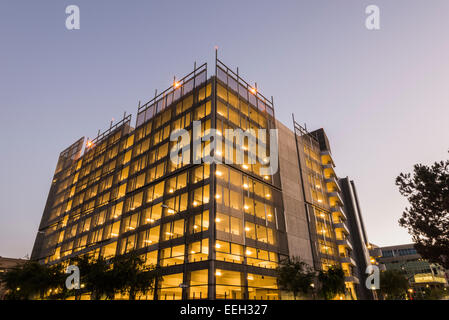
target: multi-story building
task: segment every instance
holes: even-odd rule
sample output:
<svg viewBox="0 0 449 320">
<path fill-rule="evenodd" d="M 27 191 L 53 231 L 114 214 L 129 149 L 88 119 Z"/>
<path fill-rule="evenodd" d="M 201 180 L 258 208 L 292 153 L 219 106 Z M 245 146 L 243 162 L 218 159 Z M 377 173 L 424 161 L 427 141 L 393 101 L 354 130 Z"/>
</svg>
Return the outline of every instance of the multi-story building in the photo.
<svg viewBox="0 0 449 320">
<path fill-rule="evenodd" d="M 342 191 L 345 212 L 347 216 L 347 225 L 350 233 L 348 237 L 353 247 L 354 257 L 357 267 L 353 268 L 353 272 L 360 281 L 360 283 L 356 286 L 357 296 L 361 299 L 377 299 L 376 291 L 366 287 L 362 280 L 366 279 L 367 275 L 366 273 L 368 265 L 377 265 L 381 271 L 383 269 L 384 265 L 379 265 L 373 255 L 377 258 L 381 253 L 380 249 L 376 251 L 372 244 L 369 243 L 364 223 L 360 205 L 354 181 L 347 178 L 339 178 L 339 184 Z"/>
<path fill-rule="evenodd" d="M 273 99 L 269 99 L 216 58 L 215 75 L 207 77 L 207 63 L 199 67 L 145 104 L 139 105 L 135 129 L 131 123 L 131 116 L 127 116 L 92 140 L 81 138 L 61 153 L 56 169 L 32 254 L 32 259 L 51 264 L 63 263 L 76 256 L 86 254 L 108 258 L 133 251 L 141 255 L 148 265 L 160 265 L 163 275 L 154 294 L 139 298 L 156 299 L 278 299 L 282 296 L 277 284 L 276 271 L 280 260 L 288 256 L 299 256 L 317 270 L 326 269 L 331 265 L 342 266 L 346 274 L 347 298 L 356 298 L 355 286 L 359 281 L 354 271 L 355 266 L 341 194 L 327 137 L 322 128 L 311 133 L 295 122 L 293 132 L 274 118 Z M 229 129 L 239 130 L 277 129 L 278 140 L 263 139 L 258 132 L 254 141 L 248 138 L 240 141 L 227 134 Z M 189 143 L 172 141 L 170 134 L 184 128 L 189 134 Z M 171 152 L 175 146 L 183 146 L 181 161 L 174 161 Z M 260 169 L 269 167 L 280 168 L 269 173 Z M 239 150 L 244 153 L 243 162 L 238 161 Z M 276 150 L 280 160 L 270 158 Z M 267 154 L 260 156 L 259 150 L 265 150 Z M 257 162 L 250 161 L 257 154 Z M 208 157 L 216 161 L 204 161 Z"/>
<path fill-rule="evenodd" d="M 299 256 L 317 270 L 326 270 L 331 266 L 340 266 L 344 270 L 347 290 L 346 299 L 356 299 L 358 294 L 356 289 L 360 284 L 359 276 L 355 259 L 352 242 L 349 236 L 348 222 L 341 190 L 336 172 L 329 141 L 323 129 L 318 129 L 310 133 L 293 119 L 294 130 L 293 132 L 278 121 L 276 123 L 279 134 L 280 169 L 289 253 L 290 256 Z"/>
<path fill-rule="evenodd" d="M 420 254 L 416 250 L 413 244 L 406 244 L 402 245 L 390 246 L 380 248 L 383 256 L 378 259 L 379 262 L 384 264 L 387 270 L 396 270 L 402 273 L 407 278 L 415 293 L 420 293 L 427 288 L 446 288 L 448 285 L 448 280 L 446 276 L 446 270 L 438 264 L 432 263 L 427 260 L 422 258 Z"/>
</svg>

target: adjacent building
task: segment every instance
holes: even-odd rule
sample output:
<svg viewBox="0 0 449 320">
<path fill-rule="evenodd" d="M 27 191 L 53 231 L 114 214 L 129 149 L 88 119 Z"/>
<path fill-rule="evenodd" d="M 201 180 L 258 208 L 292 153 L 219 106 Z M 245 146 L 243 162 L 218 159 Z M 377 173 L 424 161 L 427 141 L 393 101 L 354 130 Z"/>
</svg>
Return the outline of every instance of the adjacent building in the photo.
<svg viewBox="0 0 449 320">
<path fill-rule="evenodd" d="M 279 262 L 289 256 L 299 256 L 317 270 L 339 265 L 345 270 L 347 293 L 341 299 L 366 298 L 360 290 L 361 277 L 356 260 L 366 264 L 366 239 L 358 207 L 354 217 L 360 230 L 354 236 L 357 246 L 351 238 L 351 224 L 342 191 L 346 186 L 337 177 L 328 139 L 323 129 L 310 132 L 293 120 L 293 131 L 275 119 L 273 99 L 268 99 L 217 58 L 214 76 L 208 77 L 207 64 L 202 65 L 145 104 L 139 106 L 135 126 L 128 115 L 92 140 L 81 138 L 60 154 L 32 254 L 32 259 L 51 264 L 68 262 L 70 258 L 86 254 L 108 258 L 135 251 L 149 264 L 162 267 L 163 276 L 155 292 L 140 299 L 278 299 L 286 297 L 277 286 L 276 272 Z M 227 134 L 229 129 L 255 133 L 255 141 L 250 137 L 240 140 Z M 277 129 L 277 140 L 263 139 L 258 130 Z M 171 134 L 184 128 L 190 139 L 172 141 Z M 183 151 L 175 162 L 171 150 L 180 145 Z M 196 161 L 199 154 L 203 160 L 209 157 L 216 162 Z M 271 156 L 276 150 L 279 156 L 275 163 Z M 243 152 L 243 161 L 239 163 L 238 152 Z M 267 174 L 268 167 L 279 168 Z M 259 150 L 266 150 L 261 157 Z"/>
<path fill-rule="evenodd" d="M 439 265 L 422 258 L 417 252 L 413 244 L 405 244 L 401 245 L 381 247 L 382 255 L 378 260 L 385 265 L 387 270 L 396 270 L 404 274 L 407 279 L 416 293 L 420 293 L 427 288 L 438 288 L 443 289 L 448 286 L 448 281 L 445 269 Z"/>
<path fill-rule="evenodd" d="M 27 262 L 29 260 L 25 259 L 10 258 L 2 257 L 0 255 L 0 276 L 8 271 L 20 266 Z M 6 289 L 3 284 L 0 283 L 0 300 L 4 300 L 6 293 Z"/>
</svg>

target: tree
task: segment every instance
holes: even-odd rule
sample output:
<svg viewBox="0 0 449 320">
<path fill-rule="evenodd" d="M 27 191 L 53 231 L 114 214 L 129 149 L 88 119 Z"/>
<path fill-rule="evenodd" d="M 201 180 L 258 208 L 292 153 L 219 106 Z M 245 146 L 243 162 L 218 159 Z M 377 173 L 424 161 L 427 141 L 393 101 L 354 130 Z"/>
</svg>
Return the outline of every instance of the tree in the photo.
<svg viewBox="0 0 449 320">
<path fill-rule="evenodd" d="M 280 265 L 277 270 L 278 274 L 278 280 L 280 288 L 285 291 L 292 292 L 295 300 L 298 294 L 301 293 L 307 295 L 309 292 L 315 276 L 315 273 L 309 265 L 301 260 L 299 257 L 290 257 L 280 263 Z"/>
<path fill-rule="evenodd" d="M 115 257 L 112 261 L 114 265 L 113 270 L 114 280 L 116 285 L 116 289 L 123 294 L 128 294 L 129 300 L 135 300 L 137 294 L 145 295 L 149 292 L 154 292 L 156 281 L 159 277 L 159 270 L 151 266 L 146 267 L 144 262 L 138 255 L 133 252 L 128 254 Z"/>
<path fill-rule="evenodd" d="M 399 221 L 399 224 L 407 229 L 413 240 L 417 251 L 422 257 L 432 262 L 438 263 L 449 270 L 449 160 L 446 161 L 436 162 L 431 166 L 419 164 L 414 165 L 413 176 L 409 173 L 401 173 L 396 179 L 396 184 L 399 188 L 400 193 L 408 199 L 410 206 L 406 208 Z"/>
<path fill-rule="evenodd" d="M 108 261 L 101 256 L 96 259 L 88 255 L 77 257 L 72 260 L 80 269 L 80 280 L 82 285 L 86 291 L 91 292 L 91 300 L 98 300 L 104 297 L 107 299 L 114 299 L 115 289 L 117 286 L 117 281 L 114 276 L 112 269 Z"/>
<path fill-rule="evenodd" d="M 341 294 L 345 294 L 345 275 L 343 269 L 335 266 L 331 266 L 327 271 L 321 269 L 318 275 L 318 279 L 320 283 L 320 292 L 324 299 L 329 300 L 333 299 L 336 295 Z"/>
<path fill-rule="evenodd" d="M 425 288 L 423 298 L 426 300 L 441 300 L 446 296 L 446 292 L 441 288 L 436 287 L 432 288 Z"/>
<path fill-rule="evenodd" d="M 380 274 L 380 290 L 382 294 L 386 300 L 403 300 L 405 297 L 409 288 L 409 283 L 406 277 L 397 270 L 386 270 Z"/>
<path fill-rule="evenodd" d="M 51 289 L 63 289 L 64 275 L 60 266 L 49 266 L 41 264 L 35 261 L 28 261 L 22 265 L 14 268 L 3 274 L 1 280 L 5 285 L 6 289 L 8 290 L 7 299 L 17 299 L 24 300 L 36 298 L 44 299 L 46 293 Z"/>
</svg>

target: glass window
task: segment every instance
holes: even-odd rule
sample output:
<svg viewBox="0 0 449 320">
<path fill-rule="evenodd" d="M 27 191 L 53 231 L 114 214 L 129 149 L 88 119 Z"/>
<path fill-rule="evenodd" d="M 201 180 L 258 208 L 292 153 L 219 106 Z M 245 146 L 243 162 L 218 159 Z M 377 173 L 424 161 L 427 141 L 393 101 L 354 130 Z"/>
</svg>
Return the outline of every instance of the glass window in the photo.
<svg viewBox="0 0 449 320">
<path fill-rule="evenodd" d="M 208 294 L 208 285 L 207 287 L 208 281 L 208 270 L 207 269 L 203 270 L 191 271 L 190 276 L 189 299 L 206 299 Z"/>
<path fill-rule="evenodd" d="M 239 272 L 225 270 L 217 269 L 215 273 L 216 281 L 217 284 L 216 289 L 216 299 L 242 299 L 241 277 L 241 273 Z"/>
<path fill-rule="evenodd" d="M 163 276 L 161 282 L 160 280 L 160 285 L 161 289 L 159 291 L 158 295 L 160 300 L 178 300 L 182 299 L 182 289 L 180 286 L 181 283 L 183 283 L 183 276 L 182 272 L 177 274 L 167 275 Z"/>
<path fill-rule="evenodd" d="M 256 240 L 255 224 L 249 222 L 245 222 L 245 233 L 246 237 L 252 239 Z"/>
<path fill-rule="evenodd" d="M 248 281 L 248 287 L 249 299 L 275 300 L 279 299 L 279 295 L 277 283 L 277 278 L 268 276 L 248 273 L 247 279 Z"/>
<path fill-rule="evenodd" d="M 209 244 L 208 239 L 203 239 L 203 240 L 191 243 L 188 248 L 188 258 L 189 262 L 196 262 L 206 260 L 208 260 L 209 248 Z"/>
<path fill-rule="evenodd" d="M 150 229 L 148 229 L 139 233 L 139 235 L 138 248 L 142 248 L 159 242 L 160 226 L 157 226 Z"/>
<path fill-rule="evenodd" d="M 161 250 L 160 265 L 164 267 L 166 266 L 182 264 L 184 263 L 184 251 L 185 245 L 179 246 L 166 248 Z"/>
</svg>

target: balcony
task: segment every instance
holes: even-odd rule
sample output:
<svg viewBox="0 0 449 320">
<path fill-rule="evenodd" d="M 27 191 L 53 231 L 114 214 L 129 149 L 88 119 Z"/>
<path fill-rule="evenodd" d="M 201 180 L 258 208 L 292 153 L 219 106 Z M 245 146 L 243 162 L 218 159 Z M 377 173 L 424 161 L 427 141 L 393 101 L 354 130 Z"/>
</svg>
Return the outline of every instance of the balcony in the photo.
<svg viewBox="0 0 449 320">
<path fill-rule="evenodd" d="M 336 177 L 336 173 L 335 172 L 332 164 L 330 163 L 328 164 L 323 164 L 322 166 L 325 179 L 326 178 Z"/>
<path fill-rule="evenodd" d="M 359 284 L 360 283 L 359 279 L 355 276 L 353 275 L 349 275 L 351 276 L 345 276 L 345 280 L 343 281 L 353 283 L 355 284 Z"/>
<path fill-rule="evenodd" d="M 330 177 L 325 177 L 325 182 L 328 183 L 336 183 L 334 184 L 338 185 L 338 181 L 336 177 L 337 176 L 328 176 Z"/>
<path fill-rule="evenodd" d="M 356 266 L 356 264 L 353 258 L 348 256 L 340 256 L 340 262 L 342 263 L 346 263 L 350 264 L 354 266 Z"/>
<path fill-rule="evenodd" d="M 336 189 L 328 191 L 328 195 L 329 199 L 335 198 L 335 201 L 338 203 L 342 204 L 344 203 L 339 191 Z M 331 203 L 333 202 L 331 201 L 330 201 Z"/>
<path fill-rule="evenodd" d="M 323 164 L 331 162 L 333 165 L 334 163 L 334 162 L 331 155 L 330 151 L 326 150 L 320 152 L 321 158 L 321 160 Z"/>
<path fill-rule="evenodd" d="M 341 222 L 337 223 L 334 224 L 334 229 L 341 229 L 345 234 L 349 234 L 350 233 L 345 223 Z"/>
<path fill-rule="evenodd" d="M 331 207 L 331 213 L 341 217 L 341 219 L 346 221 L 347 219 L 347 218 L 344 212 L 342 207 L 338 205 L 336 205 Z"/>
<path fill-rule="evenodd" d="M 335 176 L 332 176 L 325 178 L 324 181 L 326 185 L 328 192 L 337 191 L 337 192 L 341 192 L 340 186 L 339 186 L 337 178 Z"/>
<path fill-rule="evenodd" d="M 332 170 L 335 166 L 333 162 L 331 161 L 327 161 L 329 162 L 326 162 L 322 164 L 323 168 L 328 169 L 328 168 L 332 168 Z"/>
<path fill-rule="evenodd" d="M 343 239 L 337 239 L 336 241 L 337 245 L 345 246 L 352 250 L 353 250 L 352 244 L 350 242 L 347 238 Z"/>
</svg>

